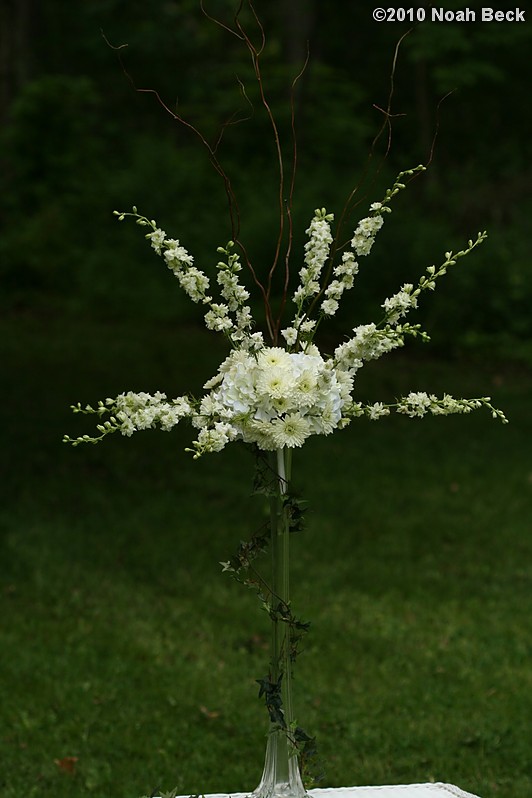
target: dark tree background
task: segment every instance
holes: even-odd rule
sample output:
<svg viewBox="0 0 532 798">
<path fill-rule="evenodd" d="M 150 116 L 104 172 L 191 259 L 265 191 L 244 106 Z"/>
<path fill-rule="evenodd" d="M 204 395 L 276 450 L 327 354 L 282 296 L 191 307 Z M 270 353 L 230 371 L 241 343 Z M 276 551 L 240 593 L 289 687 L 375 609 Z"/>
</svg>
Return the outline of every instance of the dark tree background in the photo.
<svg viewBox="0 0 532 798">
<path fill-rule="evenodd" d="M 153 94 L 136 92 L 134 87 L 154 89 L 211 141 L 231 114 L 251 119 L 227 128 L 218 154 L 234 184 L 241 208 L 242 236 L 258 270 L 267 269 L 275 242 L 277 181 L 272 135 L 262 110 L 247 51 L 240 41 L 205 18 L 196 0 L 95 0 L 89 3 L 65 3 L 58 0 L 0 0 L 0 97 L 2 184 L 0 194 L 2 303 L 9 314 L 72 315 L 189 320 L 191 311 L 132 228 L 118 227 L 111 212 L 135 204 L 183 242 L 204 269 L 215 263 L 215 249 L 231 235 L 222 182 L 215 173 L 200 142 L 161 108 Z M 488 229 L 489 241 L 441 287 L 445 301 L 427 302 L 421 316 L 441 347 L 489 347 L 503 356 L 530 358 L 532 276 L 529 256 L 531 211 L 530 68 L 532 20 L 521 23 L 421 23 L 401 43 L 394 80 L 391 150 L 385 159 L 387 132 L 368 161 L 371 144 L 385 117 L 395 45 L 409 25 L 373 22 L 369 4 L 325 4 L 310 0 L 258 2 L 254 5 L 267 33 L 263 61 L 264 83 L 289 153 L 290 126 L 289 87 L 310 49 L 310 63 L 296 90 L 299 163 L 294 209 L 296 254 L 302 250 L 305 229 L 315 207 L 324 205 L 338 215 L 350 190 L 359 184 L 360 205 L 352 218 L 365 215 L 368 202 L 378 199 L 399 170 L 428 161 L 438 128 L 430 170 L 403 194 L 360 280 L 355 305 L 343 311 L 357 322 L 369 319 L 380 301 L 406 279 L 412 281 L 447 248 L 459 248 L 480 229 Z M 236 4 L 230 0 L 211 0 L 205 3 L 207 12 L 231 25 Z M 258 42 L 258 32 L 248 9 L 241 17 Z M 238 86 L 244 83 L 253 113 Z"/>
</svg>

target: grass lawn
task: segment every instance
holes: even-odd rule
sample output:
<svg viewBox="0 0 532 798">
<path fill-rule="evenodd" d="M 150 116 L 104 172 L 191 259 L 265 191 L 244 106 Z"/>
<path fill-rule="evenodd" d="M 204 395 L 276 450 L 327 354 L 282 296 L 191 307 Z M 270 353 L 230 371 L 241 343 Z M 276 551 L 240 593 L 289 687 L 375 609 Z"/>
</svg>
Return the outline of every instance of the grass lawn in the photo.
<svg viewBox="0 0 532 798">
<path fill-rule="evenodd" d="M 124 390 L 198 391 L 224 355 L 218 338 L 201 330 L 25 317 L 1 321 L 5 373 L 0 530 L 1 671 L 0 690 L 0 793 L 3 798 L 134 798 L 176 788 L 182 794 L 251 790 L 261 775 L 267 720 L 254 680 L 266 674 L 268 658 L 268 623 L 253 594 L 222 575 L 220 565 L 261 522 L 264 510 L 259 497 L 250 497 L 253 459 L 238 445 L 195 462 L 182 450 L 193 439 L 190 429 L 109 438 L 103 445 L 73 448 L 61 444 L 62 433 L 92 432 L 93 419 L 71 416 L 69 404 L 96 401 Z M 360 376 L 360 397 L 383 401 L 410 390 L 448 391 L 458 396 L 491 395 L 511 420 L 505 427 L 481 410 L 471 416 L 417 421 L 394 416 L 376 423 L 358 419 L 343 433 L 311 440 L 294 458 L 294 483 L 311 504 L 306 531 L 293 539 L 293 604 L 295 613 L 313 622 L 294 680 L 300 724 L 317 735 L 326 775 L 322 786 L 448 781 L 486 798 L 529 798 L 532 793 L 532 419 L 530 412 L 532 374 L 523 369 L 471 363 L 449 364 L 422 359 L 418 349 L 367 366 Z"/>
</svg>

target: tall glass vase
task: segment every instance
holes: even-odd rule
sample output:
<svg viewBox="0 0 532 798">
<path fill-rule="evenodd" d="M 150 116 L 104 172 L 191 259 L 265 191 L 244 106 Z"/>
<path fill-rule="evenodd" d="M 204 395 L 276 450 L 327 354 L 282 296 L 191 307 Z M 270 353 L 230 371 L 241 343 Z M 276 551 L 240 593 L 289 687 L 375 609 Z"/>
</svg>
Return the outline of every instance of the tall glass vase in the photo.
<svg viewBox="0 0 532 798">
<path fill-rule="evenodd" d="M 271 574 L 272 606 L 274 610 L 272 616 L 271 659 L 269 681 L 271 685 L 281 685 L 281 704 L 277 719 L 270 721 L 263 774 L 259 784 L 252 794 L 252 798 L 304 798 L 306 794 L 300 774 L 297 753 L 292 741 L 294 717 L 292 699 L 290 625 L 279 618 L 283 611 L 289 608 L 290 602 L 289 579 L 289 552 L 290 536 L 288 511 L 284 500 L 291 475 L 291 450 L 285 448 L 271 454 L 270 464 L 274 477 L 275 490 L 270 495 L 270 520 L 272 565 Z"/>
</svg>

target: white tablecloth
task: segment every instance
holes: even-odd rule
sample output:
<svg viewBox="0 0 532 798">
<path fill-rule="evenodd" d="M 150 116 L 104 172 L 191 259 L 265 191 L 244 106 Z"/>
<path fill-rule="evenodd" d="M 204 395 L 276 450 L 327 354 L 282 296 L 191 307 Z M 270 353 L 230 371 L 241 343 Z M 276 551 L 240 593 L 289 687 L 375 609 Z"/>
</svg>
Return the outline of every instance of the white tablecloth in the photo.
<svg viewBox="0 0 532 798">
<path fill-rule="evenodd" d="M 309 791 L 309 795 L 313 798 L 478 798 L 478 797 L 453 785 L 441 783 L 426 783 L 426 784 L 371 786 L 351 787 L 347 788 L 315 789 Z M 250 793 L 233 793 L 231 794 L 207 794 L 203 798 L 247 798 Z M 187 798 L 187 796 L 180 796 L 180 798 Z"/>
</svg>

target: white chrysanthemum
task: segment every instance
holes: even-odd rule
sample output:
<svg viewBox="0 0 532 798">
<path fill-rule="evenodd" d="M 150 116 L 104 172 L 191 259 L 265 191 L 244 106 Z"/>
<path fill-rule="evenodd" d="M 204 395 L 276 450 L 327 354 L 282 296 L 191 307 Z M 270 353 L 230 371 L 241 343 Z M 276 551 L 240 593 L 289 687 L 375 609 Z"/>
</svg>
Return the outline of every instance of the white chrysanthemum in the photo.
<svg viewBox="0 0 532 798">
<path fill-rule="evenodd" d="M 307 438 L 311 433 L 309 423 L 307 419 L 297 414 L 289 414 L 283 418 L 275 419 L 271 424 L 273 440 L 277 448 L 289 447 L 287 448 L 301 447 Z"/>
<path fill-rule="evenodd" d="M 246 420 L 242 423 L 241 430 L 242 439 L 246 442 L 256 444 L 261 450 L 268 451 L 274 451 L 277 447 L 272 435 L 272 427 L 270 422 L 254 419 Z"/>
<path fill-rule="evenodd" d="M 262 370 L 273 367 L 282 367 L 289 368 L 290 364 L 290 355 L 283 349 L 279 347 L 268 347 L 259 353 L 257 360 L 258 368 Z"/>
<path fill-rule="evenodd" d="M 270 411 L 270 415 L 272 412 L 277 416 L 281 416 L 290 411 L 293 407 L 294 401 L 291 397 L 285 396 L 280 396 L 282 397 L 272 399 L 269 405 Z"/>
<path fill-rule="evenodd" d="M 263 395 L 271 399 L 290 398 L 294 392 L 295 386 L 295 381 L 293 372 L 286 365 L 279 365 L 261 369 L 259 373 L 256 385 L 258 394 Z"/>
<path fill-rule="evenodd" d="M 317 371 L 311 367 L 303 370 L 297 378 L 295 388 L 296 388 L 295 401 L 300 406 L 311 406 L 314 402 L 317 383 Z"/>
</svg>

